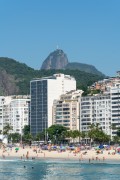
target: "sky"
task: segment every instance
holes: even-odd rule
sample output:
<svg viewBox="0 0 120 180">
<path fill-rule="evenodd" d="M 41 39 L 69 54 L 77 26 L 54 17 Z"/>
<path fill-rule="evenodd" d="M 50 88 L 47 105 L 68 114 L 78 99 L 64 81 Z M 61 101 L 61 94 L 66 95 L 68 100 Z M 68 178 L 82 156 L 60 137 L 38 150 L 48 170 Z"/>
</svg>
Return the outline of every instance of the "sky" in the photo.
<svg viewBox="0 0 120 180">
<path fill-rule="evenodd" d="M 113 76 L 116 75 L 116 71 L 120 70 L 120 0 L 0 0 L 0 57 L 7 57 L 12 58 L 18 61 L 26 64 L 31 67 L 35 69 L 40 69 L 42 63 L 47 57 L 47 56 L 57 48 L 57 46 L 64 51 L 67 55 L 70 62 L 77 62 L 89 64 L 93 65 L 100 71 L 109 76 Z"/>
</svg>

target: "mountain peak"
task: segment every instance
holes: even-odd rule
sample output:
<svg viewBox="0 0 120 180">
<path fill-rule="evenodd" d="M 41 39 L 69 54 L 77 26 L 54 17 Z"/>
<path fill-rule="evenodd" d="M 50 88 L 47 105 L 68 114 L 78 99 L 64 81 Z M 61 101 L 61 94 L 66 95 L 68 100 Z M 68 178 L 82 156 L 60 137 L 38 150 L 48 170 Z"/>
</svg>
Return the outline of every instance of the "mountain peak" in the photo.
<svg viewBox="0 0 120 180">
<path fill-rule="evenodd" d="M 47 69 L 45 70 L 50 69 L 64 69 L 67 64 L 68 64 L 68 60 L 67 56 L 62 49 L 56 49 L 56 50 L 50 53 L 49 55 L 44 61 L 41 67 L 41 69 Z"/>
</svg>

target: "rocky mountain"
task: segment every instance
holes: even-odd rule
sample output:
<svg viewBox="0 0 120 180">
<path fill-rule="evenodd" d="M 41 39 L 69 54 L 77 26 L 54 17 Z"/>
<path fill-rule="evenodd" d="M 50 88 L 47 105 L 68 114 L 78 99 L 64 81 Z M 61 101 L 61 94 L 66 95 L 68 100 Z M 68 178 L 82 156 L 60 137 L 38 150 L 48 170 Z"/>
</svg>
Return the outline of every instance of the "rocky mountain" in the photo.
<svg viewBox="0 0 120 180">
<path fill-rule="evenodd" d="M 64 50 L 58 49 L 53 52 L 49 54 L 49 55 L 44 61 L 42 65 L 41 69 L 47 69 L 45 70 L 52 69 L 64 69 L 67 64 L 68 64 L 68 60 L 67 55 L 62 51 Z"/>
<path fill-rule="evenodd" d="M 67 56 L 63 51 L 64 50 L 58 49 L 54 51 L 55 52 L 50 53 L 48 57 L 44 60 L 42 65 L 41 68 L 42 69 L 48 70 L 49 69 L 65 69 L 78 70 L 83 71 L 89 73 L 100 75 L 102 75 L 104 74 L 99 71 L 92 65 L 82 63 L 74 62 L 69 62 Z"/>
</svg>

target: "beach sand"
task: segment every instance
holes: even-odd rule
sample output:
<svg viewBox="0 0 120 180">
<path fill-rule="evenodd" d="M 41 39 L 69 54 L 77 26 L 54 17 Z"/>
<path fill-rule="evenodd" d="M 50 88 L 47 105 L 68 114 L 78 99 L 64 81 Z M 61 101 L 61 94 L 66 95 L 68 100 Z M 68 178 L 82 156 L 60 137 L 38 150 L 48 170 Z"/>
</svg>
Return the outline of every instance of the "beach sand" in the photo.
<svg viewBox="0 0 120 180">
<path fill-rule="evenodd" d="M 88 159 L 89 161 L 94 160 L 100 161 L 111 160 L 119 160 L 120 162 L 120 154 L 116 153 L 117 154 L 114 154 L 114 150 L 104 150 L 102 154 L 101 153 L 99 154 L 96 153 L 96 150 L 93 149 L 89 150 L 83 150 L 78 153 L 74 153 L 74 151 L 72 151 L 66 150 L 65 152 L 53 151 L 43 150 L 39 150 L 39 149 L 35 147 L 29 148 L 31 147 L 25 147 L 24 149 L 21 147 L 19 147 L 19 149 L 16 153 L 15 147 L 13 147 L 12 150 L 10 148 L 6 148 L 6 151 L 5 151 L 2 149 L 0 149 L 0 158 L 5 158 L 5 159 L 14 157 L 22 159 L 41 159 L 46 158 L 55 159 L 53 158 L 68 160 L 72 159 L 73 160 L 86 160 Z M 85 153 L 86 152 L 88 153 Z"/>
</svg>

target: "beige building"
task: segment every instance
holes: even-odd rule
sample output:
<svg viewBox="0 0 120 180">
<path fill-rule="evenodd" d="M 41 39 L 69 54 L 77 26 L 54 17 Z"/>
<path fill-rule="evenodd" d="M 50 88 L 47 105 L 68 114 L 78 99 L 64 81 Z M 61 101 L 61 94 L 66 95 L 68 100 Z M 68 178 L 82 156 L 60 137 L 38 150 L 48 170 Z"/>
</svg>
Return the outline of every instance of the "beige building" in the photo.
<svg viewBox="0 0 120 180">
<path fill-rule="evenodd" d="M 79 125 L 80 119 L 80 106 L 81 96 L 83 92 L 82 90 L 76 90 L 78 91 L 72 90 L 74 91 L 71 91 L 65 94 L 61 95 L 59 100 L 55 100 L 53 104 L 53 124 L 57 124 L 62 125 L 70 129 L 71 130 L 80 130 L 80 123 Z"/>
</svg>

